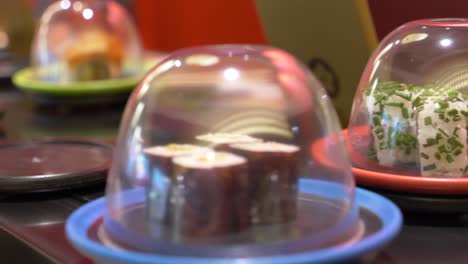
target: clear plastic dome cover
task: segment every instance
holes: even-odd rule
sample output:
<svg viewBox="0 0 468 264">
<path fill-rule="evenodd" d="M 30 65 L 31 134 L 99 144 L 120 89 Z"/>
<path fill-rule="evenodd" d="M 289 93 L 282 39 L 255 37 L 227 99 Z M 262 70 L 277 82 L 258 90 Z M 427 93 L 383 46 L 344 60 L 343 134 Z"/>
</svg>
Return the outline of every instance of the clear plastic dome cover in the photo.
<svg viewBox="0 0 468 264">
<path fill-rule="evenodd" d="M 411 176 L 440 177 L 462 177 L 468 175 L 467 131 L 468 97 L 468 19 L 433 19 L 414 21 L 401 26 L 384 39 L 370 59 L 364 72 L 355 97 L 348 135 L 352 161 L 355 166 L 367 170 Z"/>
<path fill-rule="evenodd" d="M 39 78 L 44 80 L 65 82 L 99 80 L 131 76 L 142 73 L 141 67 L 142 47 L 134 24 L 125 9 L 113 0 L 61 0 L 53 3 L 46 9 L 41 18 L 34 38 L 31 55 L 31 62 L 34 67 Z"/>
<path fill-rule="evenodd" d="M 175 52 L 151 70 L 130 97 L 122 121 L 106 191 L 108 211 L 104 221 L 105 230 L 114 242 L 146 251 L 189 256 L 254 256 L 298 252 L 346 243 L 358 235 L 359 217 L 354 201 L 354 186 L 349 159 L 336 114 L 324 90 L 315 78 L 289 54 L 277 49 L 268 47 L 228 45 L 191 48 Z M 318 140 L 322 148 L 317 152 L 313 147 Z M 326 165 L 319 160 L 330 160 Z"/>
</svg>

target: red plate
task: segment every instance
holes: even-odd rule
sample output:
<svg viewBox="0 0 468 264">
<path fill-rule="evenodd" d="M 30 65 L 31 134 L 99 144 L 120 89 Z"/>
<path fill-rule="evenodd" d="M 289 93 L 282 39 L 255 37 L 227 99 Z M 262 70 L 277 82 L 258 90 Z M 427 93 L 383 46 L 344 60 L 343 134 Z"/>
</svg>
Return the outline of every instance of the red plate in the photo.
<svg viewBox="0 0 468 264">
<path fill-rule="evenodd" d="M 402 192 L 425 194 L 446 195 L 457 195 L 468 194 L 468 178 L 440 178 L 422 177 L 418 170 L 403 168 L 398 168 L 383 166 L 375 162 L 369 160 L 361 154 L 350 148 L 348 138 L 348 131 L 346 128 L 343 132 L 343 137 L 347 143 L 351 158 L 353 162 L 352 172 L 355 177 L 356 181 L 359 185 L 390 190 Z M 329 167 L 336 168 L 337 166 L 324 155 L 325 147 L 324 147 L 326 139 L 320 139 L 311 146 L 311 153 L 318 162 Z M 354 130 L 358 135 L 362 135 L 361 139 L 365 138 L 367 127 L 360 127 Z"/>
</svg>

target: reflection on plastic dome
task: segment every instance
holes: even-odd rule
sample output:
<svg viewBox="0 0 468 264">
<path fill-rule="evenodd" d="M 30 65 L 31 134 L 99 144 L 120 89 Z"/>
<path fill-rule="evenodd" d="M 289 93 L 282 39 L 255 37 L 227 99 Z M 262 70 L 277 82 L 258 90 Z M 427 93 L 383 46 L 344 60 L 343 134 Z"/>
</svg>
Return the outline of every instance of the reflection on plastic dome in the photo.
<svg viewBox="0 0 468 264">
<path fill-rule="evenodd" d="M 32 63 L 41 78 L 47 80 L 64 82 L 98 80 L 130 76 L 141 73 L 141 47 L 135 27 L 129 16 L 121 6 L 112 0 L 95 1 L 87 0 L 62 0 L 55 2 L 47 8 L 41 18 L 34 40 L 32 51 Z"/>
<path fill-rule="evenodd" d="M 161 253 L 194 256 L 249 256 L 278 254 L 286 252 L 299 252 L 348 242 L 358 235 L 358 213 L 354 201 L 354 184 L 350 171 L 350 165 L 335 113 L 324 90 L 312 75 L 289 54 L 273 48 L 229 45 L 193 48 L 176 52 L 151 70 L 131 96 L 124 115 L 112 168 L 109 175 L 107 189 L 108 214 L 104 223 L 106 231 L 113 240 L 132 248 Z M 312 143 L 320 139 L 326 139 L 322 155 L 328 155 L 334 166 L 325 166 L 315 161 L 310 149 Z"/>
<path fill-rule="evenodd" d="M 468 55 L 468 20 L 460 19 L 443 19 L 441 20 L 422 20 L 411 22 L 400 27 L 384 39 L 371 58 L 363 75 L 356 95 L 349 127 L 349 139 L 354 165 L 361 168 L 375 171 L 395 173 L 402 175 L 437 177 L 461 177 L 468 174 L 467 132 L 468 98 L 468 64 L 466 59 Z"/>
</svg>

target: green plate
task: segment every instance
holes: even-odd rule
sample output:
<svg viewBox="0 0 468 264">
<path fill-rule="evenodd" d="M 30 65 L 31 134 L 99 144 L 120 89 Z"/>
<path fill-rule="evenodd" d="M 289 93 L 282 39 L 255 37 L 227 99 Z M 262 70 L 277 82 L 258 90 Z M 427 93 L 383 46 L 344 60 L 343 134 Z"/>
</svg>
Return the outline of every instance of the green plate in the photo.
<svg viewBox="0 0 468 264">
<path fill-rule="evenodd" d="M 107 95 L 123 93 L 128 93 L 136 86 L 141 79 L 143 75 L 113 79 L 90 81 L 85 81 L 65 83 L 42 80 L 37 77 L 35 69 L 31 67 L 29 67 L 16 72 L 13 76 L 13 83 L 19 88 L 26 91 L 39 94 L 53 96 L 78 96 L 101 95 Z"/>
<path fill-rule="evenodd" d="M 130 93 L 137 85 L 143 77 L 145 72 L 149 70 L 166 56 L 166 53 L 150 52 L 146 51 L 144 56 L 143 63 L 144 72 L 138 75 L 112 79 L 91 81 L 65 82 L 58 82 L 39 79 L 36 74 L 36 69 L 32 67 L 25 68 L 15 73 L 12 80 L 15 85 L 22 90 L 43 96 L 62 97 L 75 97 L 98 96 L 103 96 Z"/>
</svg>

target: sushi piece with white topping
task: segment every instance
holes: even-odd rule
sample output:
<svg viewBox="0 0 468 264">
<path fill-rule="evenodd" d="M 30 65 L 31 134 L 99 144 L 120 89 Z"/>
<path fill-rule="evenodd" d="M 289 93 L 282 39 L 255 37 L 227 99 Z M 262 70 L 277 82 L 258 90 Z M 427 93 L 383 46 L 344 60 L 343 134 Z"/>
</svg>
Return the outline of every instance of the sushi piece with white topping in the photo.
<svg viewBox="0 0 468 264">
<path fill-rule="evenodd" d="M 251 143 L 260 142 L 263 140 L 248 135 L 231 133 L 210 133 L 202 135 L 196 137 L 196 139 L 206 143 L 211 147 L 217 148 L 215 149 L 225 151 L 229 150 L 228 145 L 236 143 Z"/>
<path fill-rule="evenodd" d="M 467 111 L 467 105 L 463 102 L 446 102 L 445 106 L 434 100 L 427 100 L 418 116 L 418 138 L 420 153 L 421 174 L 424 176 L 437 177 L 443 176 L 448 177 L 460 177 L 466 174 L 466 167 L 468 166 L 467 145 L 467 125 L 466 118 L 462 115 L 462 111 Z"/>
</svg>

